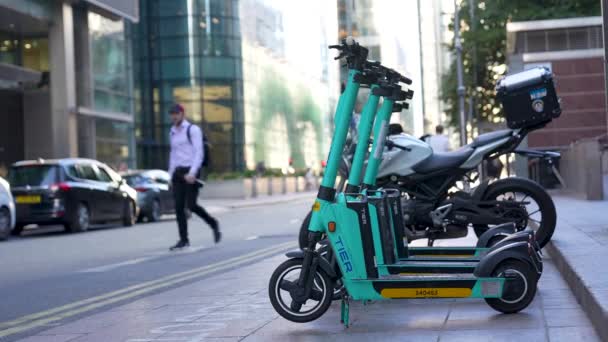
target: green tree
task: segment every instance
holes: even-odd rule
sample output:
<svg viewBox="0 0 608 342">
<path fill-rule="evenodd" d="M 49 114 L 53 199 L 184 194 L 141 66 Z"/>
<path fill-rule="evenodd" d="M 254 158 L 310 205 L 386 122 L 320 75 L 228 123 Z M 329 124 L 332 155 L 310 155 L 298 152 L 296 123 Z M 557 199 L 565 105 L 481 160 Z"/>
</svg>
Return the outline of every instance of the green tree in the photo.
<svg viewBox="0 0 608 342">
<path fill-rule="evenodd" d="M 601 0 L 475 0 L 474 15 L 475 21 L 472 26 L 468 0 L 461 0 L 460 14 L 461 22 L 460 28 L 463 50 L 463 59 L 464 81 L 466 89 L 466 98 L 474 98 L 477 120 L 496 122 L 500 119 L 500 107 L 495 98 L 495 85 L 497 80 L 506 73 L 506 23 L 516 21 L 538 20 L 601 15 Z M 446 111 L 451 125 L 459 127 L 456 65 L 454 60 L 448 72 L 443 76 L 442 99 L 447 105 Z M 452 43 L 449 47 L 451 51 L 456 52 Z M 477 88 L 473 87 L 474 80 L 477 80 Z M 449 28 L 453 31 L 453 21 Z"/>
</svg>

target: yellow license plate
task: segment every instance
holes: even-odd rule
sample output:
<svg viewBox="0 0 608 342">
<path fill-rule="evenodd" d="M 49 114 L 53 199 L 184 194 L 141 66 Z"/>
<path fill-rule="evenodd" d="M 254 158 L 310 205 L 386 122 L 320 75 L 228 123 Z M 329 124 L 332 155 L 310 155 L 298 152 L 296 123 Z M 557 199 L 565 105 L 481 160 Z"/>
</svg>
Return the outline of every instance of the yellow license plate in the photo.
<svg viewBox="0 0 608 342">
<path fill-rule="evenodd" d="M 39 195 L 33 195 L 29 196 L 16 196 L 15 201 L 19 204 L 36 204 L 41 203 L 41 196 Z"/>
</svg>

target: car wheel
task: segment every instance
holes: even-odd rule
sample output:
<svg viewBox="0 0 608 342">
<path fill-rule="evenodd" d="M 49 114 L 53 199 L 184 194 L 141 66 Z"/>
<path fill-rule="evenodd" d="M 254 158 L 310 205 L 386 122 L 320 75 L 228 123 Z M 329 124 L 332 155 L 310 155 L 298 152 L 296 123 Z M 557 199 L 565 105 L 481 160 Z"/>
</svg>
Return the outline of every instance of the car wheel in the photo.
<svg viewBox="0 0 608 342">
<path fill-rule="evenodd" d="M 16 236 L 20 236 L 24 229 L 24 225 L 22 224 L 16 224 L 16 225 L 11 231 L 11 235 Z"/>
<path fill-rule="evenodd" d="M 10 212 L 6 207 L 2 207 L 1 209 L 0 207 L 0 240 L 4 240 L 7 239 L 11 228 L 11 216 Z"/>
<path fill-rule="evenodd" d="M 87 206 L 83 203 L 79 203 L 73 216 L 71 221 L 68 223 L 66 227 L 69 232 L 74 233 L 84 232 L 88 230 L 90 225 L 90 212 Z"/>
<path fill-rule="evenodd" d="M 136 208 L 134 202 L 131 200 L 127 200 L 123 210 L 123 226 L 128 227 L 132 226 L 136 223 L 137 217 Z"/>
<path fill-rule="evenodd" d="M 161 209 L 160 201 L 157 199 L 155 199 L 152 204 L 152 206 L 149 214 L 148 215 L 148 222 L 156 222 L 160 220 L 162 214 Z"/>
</svg>

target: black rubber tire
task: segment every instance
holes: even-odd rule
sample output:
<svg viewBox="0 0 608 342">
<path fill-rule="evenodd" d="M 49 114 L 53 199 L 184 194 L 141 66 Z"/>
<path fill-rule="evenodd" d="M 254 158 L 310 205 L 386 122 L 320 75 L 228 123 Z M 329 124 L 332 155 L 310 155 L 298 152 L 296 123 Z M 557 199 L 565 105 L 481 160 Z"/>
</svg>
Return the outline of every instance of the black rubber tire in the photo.
<svg viewBox="0 0 608 342">
<path fill-rule="evenodd" d="M 22 233 L 24 229 L 24 225 L 22 224 L 16 224 L 16 226 L 11 230 L 10 234 L 14 236 L 20 236 Z"/>
<path fill-rule="evenodd" d="M 523 276 L 519 278 L 510 284 L 506 281 L 503 290 L 503 298 L 485 298 L 486 303 L 495 310 L 507 314 L 516 313 L 526 308 L 533 300 L 535 296 L 537 288 L 538 276 L 531 265 L 521 261 L 513 259 L 507 259 L 499 264 L 491 275 L 498 278 L 505 270 L 512 270 Z M 519 289 L 512 289 L 518 292 L 511 294 L 509 290 L 511 290 L 510 286 L 521 286 L 524 285 L 525 293 Z M 505 296 L 511 296 L 517 297 L 512 299 L 513 302 L 507 302 Z M 525 283 L 521 282 L 525 279 Z"/>
<path fill-rule="evenodd" d="M 540 226 L 536 232 L 536 239 L 542 249 L 550 240 L 556 227 L 557 217 L 555 206 L 549 194 L 539 185 L 535 182 L 525 179 L 512 177 L 499 180 L 489 185 L 483 197 L 484 200 L 495 200 L 499 195 L 510 192 L 524 193 L 532 198 L 538 205 L 542 216 Z M 478 238 L 489 228 L 485 225 L 474 225 L 474 230 Z"/>
<path fill-rule="evenodd" d="M 298 242 L 300 249 L 305 249 L 308 245 L 308 227 L 309 227 L 312 214 L 312 210 L 311 212 L 310 210 L 304 219 L 300 227 L 298 238 Z"/>
<path fill-rule="evenodd" d="M 90 226 L 90 211 L 87 205 L 83 203 L 79 203 L 76 208 L 75 212 L 73 213 L 72 218 L 69 223 L 65 225 L 66 231 L 73 233 L 77 233 L 84 232 L 88 230 Z M 82 215 L 86 213 L 86 218 Z"/>
<path fill-rule="evenodd" d="M 282 276 L 287 272 L 293 269 L 301 268 L 302 259 L 289 259 L 278 266 L 271 276 L 269 283 L 269 296 L 272 305 L 278 314 L 290 321 L 298 323 L 304 323 L 314 321 L 323 315 L 329 308 L 332 302 L 333 284 L 329 277 L 320 269 L 316 270 L 315 278 L 318 279 L 322 287 L 323 297 L 314 311 L 306 315 L 296 315 L 286 309 L 281 304 L 278 294 L 279 286 Z"/>
<path fill-rule="evenodd" d="M 10 211 L 6 207 L 2 207 L 1 209 L 0 207 L 0 218 L 2 218 L 2 220 L 0 220 L 0 240 L 6 240 L 10 234 L 11 230 L 11 221 L 12 219 Z"/>
<path fill-rule="evenodd" d="M 159 221 L 162 214 L 161 210 L 160 201 L 157 199 L 155 199 L 152 204 L 151 210 L 150 211 L 147 216 L 148 223 L 149 222 L 157 222 Z"/>
<path fill-rule="evenodd" d="M 123 210 L 123 215 L 122 222 L 123 226 L 128 227 L 129 227 L 133 226 L 136 222 L 137 218 L 136 209 L 135 203 L 131 200 L 130 199 L 125 202 Z"/>
</svg>

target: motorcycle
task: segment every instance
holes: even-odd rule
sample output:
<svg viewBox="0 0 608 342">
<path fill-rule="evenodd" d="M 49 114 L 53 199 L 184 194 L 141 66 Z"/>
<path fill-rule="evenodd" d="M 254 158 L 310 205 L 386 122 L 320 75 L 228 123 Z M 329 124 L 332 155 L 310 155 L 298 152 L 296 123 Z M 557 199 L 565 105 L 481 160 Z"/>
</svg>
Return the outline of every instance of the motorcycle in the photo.
<svg viewBox="0 0 608 342">
<path fill-rule="evenodd" d="M 435 240 L 461 238 L 467 236 L 470 224 L 478 237 L 493 226 L 513 222 L 519 232 L 528 227 L 536 231 L 536 238 L 541 247 L 547 244 L 553 234 L 556 224 L 556 209 L 551 197 L 539 184 L 525 178 L 511 177 L 495 180 L 484 179 L 474 188 L 467 190 L 466 185 L 476 181 L 475 174 L 480 164 L 510 153 L 546 158 L 558 158 L 559 153 L 517 149 L 528 133 L 546 126 L 546 122 L 534 126 L 515 129 L 506 129 L 480 135 L 471 143 L 451 152 L 434 152 L 426 142 L 405 133 L 400 133 L 388 136 L 377 178 L 377 188 L 396 189 L 402 193 L 403 229 L 408 241 L 426 238 L 430 247 Z M 345 148 L 341 165 L 339 169 L 340 179 L 337 190 L 348 192 L 347 179 L 354 147 L 352 143 Z M 307 234 L 311 213 L 310 211 L 300 227 L 299 242 L 301 249 L 307 245 Z"/>
</svg>

